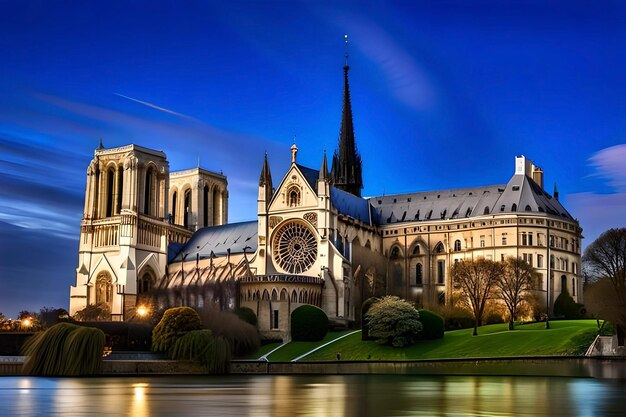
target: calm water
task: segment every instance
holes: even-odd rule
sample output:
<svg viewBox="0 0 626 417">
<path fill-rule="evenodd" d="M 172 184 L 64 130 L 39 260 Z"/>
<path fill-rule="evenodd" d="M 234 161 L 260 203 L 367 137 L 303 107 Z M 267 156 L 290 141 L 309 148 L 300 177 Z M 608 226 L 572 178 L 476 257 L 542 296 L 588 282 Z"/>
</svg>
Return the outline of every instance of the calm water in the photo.
<svg viewBox="0 0 626 417">
<path fill-rule="evenodd" d="M 360 416 L 616 416 L 626 416 L 626 383 L 606 380 L 538 377 L 422 377 L 418 376 L 344 375 L 340 376 L 270 376 L 71 378 L 0 377 L 0 416 L 69 416 L 100 415 L 141 417 L 148 416 Z"/>
</svg>

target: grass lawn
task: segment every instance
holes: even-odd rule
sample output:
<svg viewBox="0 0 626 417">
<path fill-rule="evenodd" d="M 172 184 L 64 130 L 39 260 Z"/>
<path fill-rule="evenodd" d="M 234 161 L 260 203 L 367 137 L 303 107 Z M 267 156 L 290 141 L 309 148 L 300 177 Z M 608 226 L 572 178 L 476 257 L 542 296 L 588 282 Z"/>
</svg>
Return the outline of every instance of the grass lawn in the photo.
<svg viewBox="0 0 626 417">
<path fill-rule="evenodd" d="M 597 334 L 597 324 L 595 320 L 550 321 L 550 329 L 545 329 L 545 323 L 536 323 L 525 325 L 517 325 L 515 330 L 509 332 L 507 323 L 483 326 L 478 329 L 479 336 L 472 336 L 473 328 L 446 332 L 443 339 L 418 342 L 414 345 L 404 348 L 396 348 L 385 345 L 380 345 L 373 341 L 361 341 L 361 332 L 356 333 L 336 342 L 305 357 L 302 361 L 335 360 L 338 352 L 343 360 L 391 360 L 461 358 L 557 355 L 583 355 Z M 272 355 L 271 360 L 277 360 Z"/>
<path fill-rule="evenodd" d="M 245 356 L 235 358 L 238 359 L 258 359 L 272 350 L 281 345 L 281 343 L 277 342 L 273 343 L 270 343 L 263 345 L 256 351 L 255 352 Z"/>
<path fill-rule="evenodd" d="M 342 331 L 329 331 L 322 341 L 310 342 L 291 342 L 287 344 L 273 353 L 268 358 L 269 361 L 275 361 L 279 362 L 284 361 L 289 361 L 323 344 L 349 333 L 354 330 L 346 330 Z M 360 333 L 358 333 L 359 337 L 360 339 Z"/>
</svg>

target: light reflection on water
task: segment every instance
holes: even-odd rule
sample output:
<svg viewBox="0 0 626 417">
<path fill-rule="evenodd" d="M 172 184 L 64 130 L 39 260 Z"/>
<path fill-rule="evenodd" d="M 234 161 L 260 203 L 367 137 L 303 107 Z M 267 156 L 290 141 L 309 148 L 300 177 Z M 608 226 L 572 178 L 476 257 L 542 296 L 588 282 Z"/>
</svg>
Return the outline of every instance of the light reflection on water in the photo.
<svg viewBox="0 0 626 417">
<path fill-rule="evenodd" d="M 204 415 L 227 416 L 509 416 L 622 416 L 626 407 L 626 382 L 588 379 L 535 377 L 433 377 L 386 375 L 331 375 L 327 376 L 267 376 L 163 377 L 59 378 L 0 377 L 0 416 L 70 416 L 101 415 L 138 417 Z"/>
</svg>

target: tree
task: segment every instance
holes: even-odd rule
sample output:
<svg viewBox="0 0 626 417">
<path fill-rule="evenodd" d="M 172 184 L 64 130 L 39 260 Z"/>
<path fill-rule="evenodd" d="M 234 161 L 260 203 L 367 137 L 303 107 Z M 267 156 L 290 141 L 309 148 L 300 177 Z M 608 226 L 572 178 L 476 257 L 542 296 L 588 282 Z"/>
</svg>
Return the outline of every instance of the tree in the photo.
<svg viewBox="0 0 626 417">
<path fill-rule="evenodd" d="M 493 295 L 494 287 L 503 273 L 503 268 L 502 264 L 483 258 L 479 258 L 474 260 L 462 260 L 454 264 L 452 271 L 452 279 L 455 284 L 460 286 L 460 290 L 465 297 L 465 300 L 470 308 L 474 316 L 474 327 L 473 336 L 477 335 L 477 329 L 482 323 L 482 319 L 486 303 Z"/>
<path fill-rule="evenodd" d="M 616 330 L 619 346 L 624 346 L 624 332 L 626 328 L 626 228 L 614 228 L 606 231 L 587 247 L 584 253 L 583 260 L 591 282 L 585 290 L 585 297 L 587 306 L 590 310 L 608 320 L 612 321 Z"/>
<path fill-rule="evenodd" d="M 91 304 L 87 306 L 83 309 L 78 311 L 74 314 L 74 318 L 79 321 L 107 321 L 111 319 L 110 309 L 107 304 L 103 303 L 97 304 Z"/>
<path fill-rule="evenodd" d="M 525 301 L 533 288 L 537 274 L 532 266 L 526 261 L 520 258 L 510 257 L 504 261 L 502 274 L 496 283 L 496 292 L 498 297 L 504 301 L 509 313 L 509 330 L 514 330 L 514 321 L 517 317 L 520 305 Z"/>
<path fill-rule="evenodd" d="M 412 304 L 395 296 L 385 296 L 370 307 L 366 314 L 369 330 L 369 336 L 382 344 L 390 344 L 395 347 L 401 347 L 413 344 L 417 339 L 417 335 L 422 329 L 422 325 L 419 319 L 419 314 Z"/>
</svg>

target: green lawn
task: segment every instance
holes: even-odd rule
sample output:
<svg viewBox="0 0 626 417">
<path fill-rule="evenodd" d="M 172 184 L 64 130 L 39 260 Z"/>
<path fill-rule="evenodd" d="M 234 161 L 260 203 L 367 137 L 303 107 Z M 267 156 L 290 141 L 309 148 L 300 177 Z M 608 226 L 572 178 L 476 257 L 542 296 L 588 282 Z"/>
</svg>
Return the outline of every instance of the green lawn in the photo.
<svg viewBox="0 0 626 417">
<path fill-rule="evenodd" d="M 251 354 L 241 357 L 235 358 L 238 359 L 257 359 L 271 351 L 277 347 L 281 345 L 281 343 L 277 342 L 275 343 L 270 343 L 263 345 L 255 352 Z"/>
<path fill-rule="evenodd" d="M 516 331 L 507 331 L 507 324 L 500 324 L 483 326 L 478 329 L 479 336 L 472 336 L 473 328 L 446 332 L 443 339 L 428 341 L 420 341 L 414 345 L 406 348 L 396 348 L 371 341 L 361 341 L 361 332 L 356 333 L 336 342 L 305 357 L 302 361 L 334 360 L 339 352 L 342 360 L 393 360 L 494 357 L 548 355 L 583 355 L 597 333 L 597 324 L 595 320 L 577 320 L 575 321 L 550 321 L 550 329 L 545 329 L 545 323 L 537 323 L 516 326 Z M 290 360 L 305 352 L 308 347 L 313 348 L 321 343 L 310 343 L 306 346 L 299 345 L 296 353 L 283 356 L 270 356 L 270 361 Z M 291 353 L 291 343 L 276 352 L 276 354 L 285 349 Z"/>
<path fill-rule="evenodd" d="M 267 357 L 269 361 L 289 361 L 315 348 L 316 347 L 333 340 L 346 334 L 351 332 L 353 330 L 337 331 L 328 332 L 322 341 L 312 342 L 290 342 Z M 360 338 L 360 333 L 358 333 L 358 334 Z"/>
</svg>

